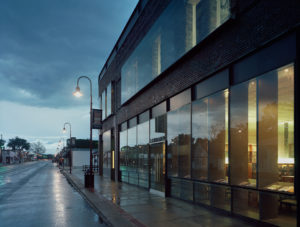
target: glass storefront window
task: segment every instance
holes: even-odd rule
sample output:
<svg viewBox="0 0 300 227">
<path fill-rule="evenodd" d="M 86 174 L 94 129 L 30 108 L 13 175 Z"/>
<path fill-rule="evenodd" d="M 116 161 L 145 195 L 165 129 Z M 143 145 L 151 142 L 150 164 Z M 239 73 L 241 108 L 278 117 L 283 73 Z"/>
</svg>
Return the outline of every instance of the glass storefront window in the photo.
<svg viewBox="0 0 300 227">
<path fill-rule="evenodd" d="M 297 226 L 297 201 L 295 196 L 279 194 L 260 192 L 259 197 L 260 195 L 260 219 L 271 224 L 275 226 Z"/>
<path fill-rule="evenodd" d="M 165 137 L 166 133 L 166 115 L 163 115 L 156 117 L 150 120 L 150 142 L 156 142 L 163 141 L 167 138 Z"/>
<path fill-rule="evenodd" d="M 103 168 L 107 169 L 107 174 L 108 172 L 110 176 L 111 160 L 111 131 L 109 130 L 103 133 Z"/>
<path fill-rule="evenodd" d="M 194 199 L 196 203 L 204 204 L 207 205 L 211 205 L 211 188 L 210 184 L 201 183 L 197 182 L 198 183 L 194 183 Z"/>
<path fill-rule="evenodd" d="M 106 96 L 106 91 L 105 89 L 102 93 L 101 99 L 102 109 L 102 120 L 103 120 L 107 117 L 106 102 L 107 101 Z"/>
<path fill-rule="evenodd" d="M 259 192 L 253 190 L 241 189 L 232 189 L 233 202 L 232 207 L 233 205 L 233 212 L 244 216 L 259 220 Z"/>
<path fill-rule="evenodd" d="M 256 187 L 256 176 L 257 168 L 256 164 L 257 148 L 256 140 L 257 136 L 256 124 L 257 120 L 257 107 L 256 98 L 257 94 L 256 89 L 257 84 L 255 79 L 254 79 L 232 87 L 230 91 L 230 109 L 231 113 L 230 118 L 230 151 L 231 173 L 231 184 L 235 185 Z"/>
<path fill-rule="evenodd" d="M 131 169 L 135 169 L 136 168 L 138 163 L 137 162 L 137 151 L 136 147 L 137 143 L 137 137 L 136 130 L 137 130 L 136 126 L 129 129 L 128 130 L 128 155 L 129 167 L 130 165 Z"/>
<path fill-rule="evenodd" d="M 217 208 L 224 210 L 230 211 L 231 209 L 231 189 L 229 186 L 217 185 L 211 185 L 210 189 L 211 197 L 210 196 L 211 201 L 210 205 Z"/>
<path fill-rule="evenodd" d="M 221 183 L 228 183 L 228 128 L 228 97 L 229 93 L 227 89 L 225 91 L 219 92 L 213 95 L 209 96 L 208 101 L 208 127 L 209 139 L 208 143 L 209 149 L 209 159 L 208 180 Z"/>
<path fill-rule="evenodd" d="M 171 176 L 177 176 L 187 178 L 191 178 L 191 119 L 190 114 L 191 116 L 191 106 L 192 105 L 188 104 L 176 110 L 168 112 L 167 117 L 168 146 L 168 174 Z"/>
<path fill-rule="evenodd" d="M 127 137 L 127 130 L 123 130 L 125 131 L 121 131 L 119 135 L 120 135 L 120 170 L 122 175 L 121 178 L 123 182 L 128 182 L 128 176 L 127 171 L 129 163 L 128 158 L 128 154 Z"/>
<path fill-rule="evenodd" d="M 112 111 L 112 93 L 111 84 L 110 82 L 108 86 L 107 87 L 107 91 L 106 89 L 107 93 L 106 91 L 107 97 L 107 106 L 106 104 L 107 111 L 106 115 L 107 117 L 111 115 Z"/>
<path fill-rule="evenodd" d="M 138 163 L 139 181 L 139 185 L 143 187 L 148 187 L 149 179 L 148 181 L 149 175 L 149 167 L 148 163 L 149 147 L 149 121 L 147 121 L 137 126 L 137 132 L 138 138 L 137 136 L 138 156 Z"/>
<path fill-rule="evenodd" d="M 270 72 L 258 78 L 258 147 L 258 172 L 259 188 L 270 190 L 275 190 L 287 193 L 294 193 L 294 69 L 293 65 L 289 65 L 282 68 Z"/>
<path fill-rule="evenodd" d="M 121 72 L 121 104 L 123 104 L 160 74 L 184 54 L 200 42 L 222 24 L 230 18 L 230 0 L 190 0 L 186 1 L 178 0 L 172 0 L 138 45 L 122 67 Z"/>
<path fill-rule="evenodd" d="M 205 98 L 200 100 L 194 101 L 192 104 L 192 178 L 202 180 L 207 180 L 208 174 L 208 142 L 209 138 L 208 129 L 208 100 L 209 99 Z"/>
</svg>

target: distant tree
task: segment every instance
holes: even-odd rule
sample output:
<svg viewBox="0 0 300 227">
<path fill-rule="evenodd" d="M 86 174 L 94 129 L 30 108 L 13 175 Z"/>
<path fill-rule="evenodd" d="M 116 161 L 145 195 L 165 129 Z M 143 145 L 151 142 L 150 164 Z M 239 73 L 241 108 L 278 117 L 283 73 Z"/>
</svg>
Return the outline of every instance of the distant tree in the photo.
<svg viewBox="0 0 300 227">
<path fill-rule="evenodd" d="M 0 148 L 4 147 L 6 141 L 2 139 L 0 139 Z"/>
<path fill-rule="evenodd" d="M 12 139 L 9 139 L 9 141 L 7 145 L 7 147 L 13 148 L 11 149 L 13 150 L 28 150 L 30 149 L 30 145 L 27 141 L 27 140 L 17 137 L 16 137 Z"/>
<path fill-rule="evenodd" d="M 30 144 L 30 149 L 33 153 L 38 154 L 44 154 L 46 152 L 46 148 L 45 147 L 42 143 L 38 141 L 39 142 L 33 143 Z"/>
</svg>

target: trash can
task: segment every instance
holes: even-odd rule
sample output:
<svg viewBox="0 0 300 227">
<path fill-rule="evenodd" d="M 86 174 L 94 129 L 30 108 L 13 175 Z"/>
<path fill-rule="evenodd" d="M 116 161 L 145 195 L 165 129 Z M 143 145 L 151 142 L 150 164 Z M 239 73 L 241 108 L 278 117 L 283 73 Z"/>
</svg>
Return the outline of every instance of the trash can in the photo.
<svg viewBox="0 0 300 227">
<path fill-rule="evenodd" d="M 88 188 L 94 188 L 94 174 L 92 170 L 91 172 L 88 168 L 88 170 L 86 170 L 84 175 L 85 183 L 85 187 Z"/>
</svg>

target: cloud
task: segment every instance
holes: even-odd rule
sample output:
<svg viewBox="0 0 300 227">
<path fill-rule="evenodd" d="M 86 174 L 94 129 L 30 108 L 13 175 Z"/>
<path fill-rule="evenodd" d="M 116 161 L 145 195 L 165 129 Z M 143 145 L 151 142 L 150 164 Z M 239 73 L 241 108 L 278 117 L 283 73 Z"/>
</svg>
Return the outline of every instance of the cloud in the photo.
<svg viewBox="0 0 300 227">
<path fill-rule="evenodd" d="M 83 139 L 89 139 L 89 118 L 84 118 L 89 112 L 89 108 L 84 106 L 70 109 L 58 109 L 46 107 L 34 107 L 22 105 L 10 102 L 0 102 L 1 109 L 0 116 L 0 126 L 1 124 L 0 132 L 3 136 L 4 140 L 8 141 L 10 138 L 19 137 L 28 140 L 30 143 L 39 141 L 43 143 L 47 149 L 47 152 L 54 153 L 56 150 L 57 144 L 59 140 L 69 138 L 69 128 L 67 128 L 67 134 L 62 133 L 63 126 L 65 122 L 70 122 L 72 126 L 72 136 Z M 93 139 L 98 140 L 98 130 L 93 130 Z"/>
<path fill-rule="evenodd" d="M 0 50 L 0 100 L 20 103 L 32 106 L 62 108 L 85 105 L 88 100 L 76 101 L 71 94 L 75 87 L 77 76 L 86 75 L 90 76 L 93 82 L 93 91 L 94 100 L 97 100 L 97 79 L 100 71 L 138 0 L 107 1 L 91 0 L 87 1 L 79 0 L 67 0 L 63 1 L 57 0 L 48 1 L 32 0 L 2 0 L 0 11 Z M 82 90 L 88 92 L 88 84 L 82 81 Z"/>
</svg>

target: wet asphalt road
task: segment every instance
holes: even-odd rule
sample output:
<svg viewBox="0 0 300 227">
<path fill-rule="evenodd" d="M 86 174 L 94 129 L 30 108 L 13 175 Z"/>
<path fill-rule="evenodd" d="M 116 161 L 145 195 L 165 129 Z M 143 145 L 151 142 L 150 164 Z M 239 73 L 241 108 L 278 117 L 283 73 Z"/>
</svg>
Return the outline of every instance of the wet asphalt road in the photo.
<svg viewBox="0 0 300 227">
<path fill-rule="evenodd" d="M 85 226 L 106 226 L 100 223 L 98 216 L 76 190 L 71 187 L 71 186 L 57 168 L 55 164 L 47 161 L 41 161 L 10 166 L 0 166 L 0 227 L 31 226 L 29 227 L 66 226 L 76 227 Z"/>
</svg>

